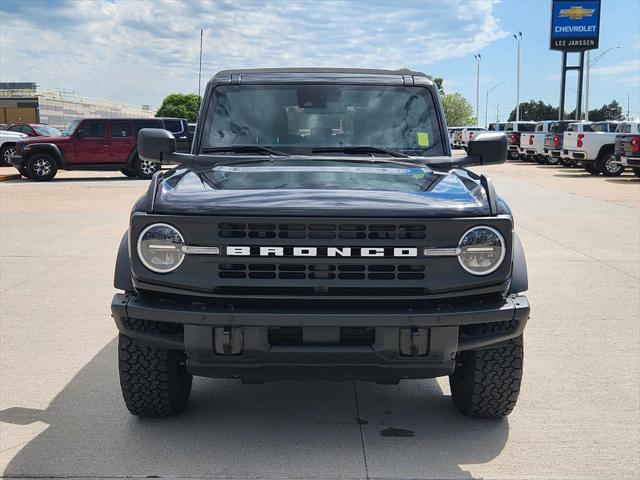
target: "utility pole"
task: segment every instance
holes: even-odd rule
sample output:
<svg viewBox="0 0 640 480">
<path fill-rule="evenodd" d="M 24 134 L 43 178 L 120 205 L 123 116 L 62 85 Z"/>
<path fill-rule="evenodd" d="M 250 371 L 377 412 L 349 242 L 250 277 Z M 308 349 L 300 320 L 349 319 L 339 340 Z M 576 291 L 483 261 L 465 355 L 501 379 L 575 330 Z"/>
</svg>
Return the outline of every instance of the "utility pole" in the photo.
<svg viewBox="0 0 640 480">
<path fill-rule="evenodd" d="M 200 99 L 201 97 L 201 80 L 202 64 L 202 60 L 203 38 L 203 31 L 201 28 L 200 33 L 200 47 L 199 64 L 198 85 L 198 95 Z"/>
<path fill-rule="evenodd" d="M 522 32 L 518 30 L 517 34 L 512 34 L 517 43 L 516 73 L 516 121 L 520 121 L 520 45 L 522 38 Z"/>
<path fill-rule="evenodd" d="M 500 121 L 499 106 L 499 100 L 497 97 L 496 102 L 496 122 L 498 122 Z"/>
<path fill-rule="evenodd" d="M 477 64 L 476 87 L 476 120 L 475 125 L 479 127 L 479 98 L 480 98 L 479 94 L 480 90 L 479 87 L 480 65 L 481 55 L 481 53 L 473 54 Z"/>
<path fill-rule="evenodd" d="M 627 121 L 631 120 L 630 119 L 630 93 L 628 93 L 627 96 Z"/>
</svg>

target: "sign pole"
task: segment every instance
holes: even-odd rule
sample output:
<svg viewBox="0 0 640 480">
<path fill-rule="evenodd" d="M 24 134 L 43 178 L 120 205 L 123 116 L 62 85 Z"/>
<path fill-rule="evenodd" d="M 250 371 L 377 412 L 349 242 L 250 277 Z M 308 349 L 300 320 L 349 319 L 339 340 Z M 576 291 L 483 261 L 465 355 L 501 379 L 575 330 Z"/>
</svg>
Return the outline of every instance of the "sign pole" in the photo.
<svg viewBox="0 0 640 480">
<path fill-rule="evenodd" d="M 560 121 L 564 120 L 565 91 L 566 87 L 566 76 L 567 68 L 566 70 L 567 58 L 567 52 L 563 50 L 562 55 L 562 63 L 561 86 L 560 96 L 559 115 L 559 119 Z"/>
</svg>

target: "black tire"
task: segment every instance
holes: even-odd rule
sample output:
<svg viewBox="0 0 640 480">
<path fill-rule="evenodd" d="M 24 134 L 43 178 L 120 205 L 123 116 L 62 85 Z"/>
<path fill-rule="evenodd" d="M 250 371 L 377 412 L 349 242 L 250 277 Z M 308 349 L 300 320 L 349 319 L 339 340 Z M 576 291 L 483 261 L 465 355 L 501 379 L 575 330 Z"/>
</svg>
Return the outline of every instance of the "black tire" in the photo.
<svg viewBox="0 0 640 480">
<path fill-rule="evenodd" d="M 608 153 L 603 160 L 602 165 L 602 172 L 604 176 L 609 177 L 615 177 L 620 175 L 625 171 L 625 166 L 618 163 L 612 163 L 617 159 L 613 153 Z"/>
<path fill-rule="evenodd" d="M 640 177 L 640 168 L 632 168 L 632 171 L 635 176 Z"/>
<path fill-rule="evenodd" d="M 482 418 L 500 418 L 510 414 L 516 404 L 520 389 L 523 366 L 523 339 L 522 335 L 500 346 L 481 350 L 472 350 L 459 353 L 457 359 L 457 365 L 454 373 L 449 376 L 452 398 L 455 407 L 465 415 Z"/>
<path fill-rule="evenodd" d="M 132 170 L 127 167 L 124 167 L 120 169 L 121 173 L 130 178 L 133 178 L 138 176 L 137 172 L 136 172 Z"/>
<path fill-rule="evenodd" d="M 584 162 L 583 164 L 582 162 L 582 167 L 589 173 L 593 175 L 599 175 L 600 171 L 598 167 L 595 162 Z"/>
<path fill-rule="evenodd" d="M 547 164 L 555 166 L 557 166 L 560 164 L 560 160 L 559 157 L 548 157 L 547 160 Z"/>
<path fill-rule="evenodd" d="M 28 177 L 35 181 L 48 181 L 55 177 L 57 170 L 57 162 L 50 154 L 35 154 L 26 161 L 26 166 Z"/>
<path fill-rule="evenodd" d="M 27 169 L 24 165 L 20 167 L 19 166 L 18 170 L 21 175 L 26 178 L 31 178 L 30 175 L 28 168 Z"/>
<path fill-rule="evenodd" d="M 513 161 L 518 159 L 518 155 L 516 153 L 512 153 L 512 151 L 510 150 L 508 150 L 507 157 L 508 159 Z"/>
<path fill-rule="evenodd" d="M 0 149 L 0 166 L 12 166 L 10 159 L 15 153 L 15 144 L 11 143 L 5 143 Z"/>
<path fill-rule="evenodd" d="M 161 163 L 143 160 L 137 157 L 133 164 L 133 169 L 138 177 L 142 179 L 148 179 L 152 178 L 153 174 L 161 169 Z"/>
<path fill-rule="evenodd" d="M 187 372 L 185 365 L 185 355 L 182 351 L 157 348 L 146 344 L 120 333 L 118 346 L 119 350 L 119 370 L 121 389 L 127 409 L 134 415 L 149 417 L 162 417 L 174 415 L 182 411 L 188 402 L 192 384 L 192 375 Z M 148 330 L 163 331 L 157 322 L 137 321 L 144 328 Z"/>
</svg>

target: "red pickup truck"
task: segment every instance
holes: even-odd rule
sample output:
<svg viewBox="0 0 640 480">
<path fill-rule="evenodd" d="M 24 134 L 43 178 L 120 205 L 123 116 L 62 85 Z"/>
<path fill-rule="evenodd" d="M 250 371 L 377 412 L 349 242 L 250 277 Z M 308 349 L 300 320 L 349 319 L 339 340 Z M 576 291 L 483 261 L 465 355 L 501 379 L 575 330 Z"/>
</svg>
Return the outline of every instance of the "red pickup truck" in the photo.
<svg viewBox="0 0 640 480">
<path fill-rule="evenodd" d="M 137 139 L 139 130 L 143 128 L 160 128 L 169 130 L 174 134 L 179 150 L 187 153 L 191 147 L 187 119 L 155 118 L 136 119 L 131 117 L 122 119 L 84 119 L 72 121 L 64 130 L 61 136 L 44 137 L 40 136 L 30 138 L 17 142 L 15 155 L 11 159 L 11 163 L 24 176 L 36 181 L 49 181 L 55 176 L 59 168 L 67 170 L 119 170 L 127 176 L 148 179 L 160 168 L 160 164 L 142 160 L 138 157 Z"/>
</svg>

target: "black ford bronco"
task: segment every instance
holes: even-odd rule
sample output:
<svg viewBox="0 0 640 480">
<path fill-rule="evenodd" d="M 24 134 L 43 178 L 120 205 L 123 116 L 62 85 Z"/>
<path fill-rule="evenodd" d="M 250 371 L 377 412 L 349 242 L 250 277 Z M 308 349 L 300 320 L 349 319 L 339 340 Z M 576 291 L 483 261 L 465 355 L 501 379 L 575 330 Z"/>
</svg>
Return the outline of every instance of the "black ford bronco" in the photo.
<svg viewBox="0 0 640 480">
<path fill-rule="evenodd" d="M 118 253 L 115 274 L 116 293 L 111 308 L 119 333 L 119 373 L 126 407 L 135 415 L 164 416 L 181 412 L 189 398 L 193 375 L 217 378 L 237 378 L 248 384 L 284 379 L 366 380 L 395 385 L 399 380 L 449 376 L 453 403 L 462 413 L 479 417 L 502 417 L 512 412 L 520 389 L 523 357 L 523 331 L 531 310 L 523 293 L 528 287 L 525 259 L 509 207 L 495 192 L 489 179 L 464 167 L 505 162 L 507 152 L 506 137 L 499 133 L 480 133 L 469 142 L 467 156 L 452 156 L 437 88 L 424 73 L 349 69 L 263 69 L 218 72 L 207 85 L 190 153 L 176 153 L 175 137 L 164 129 L 142 129 L 138 137 L 141 159 L 178 165 L 173 170 L 156 172 L 146 193 L 135 204 Z"/>
</svg>

